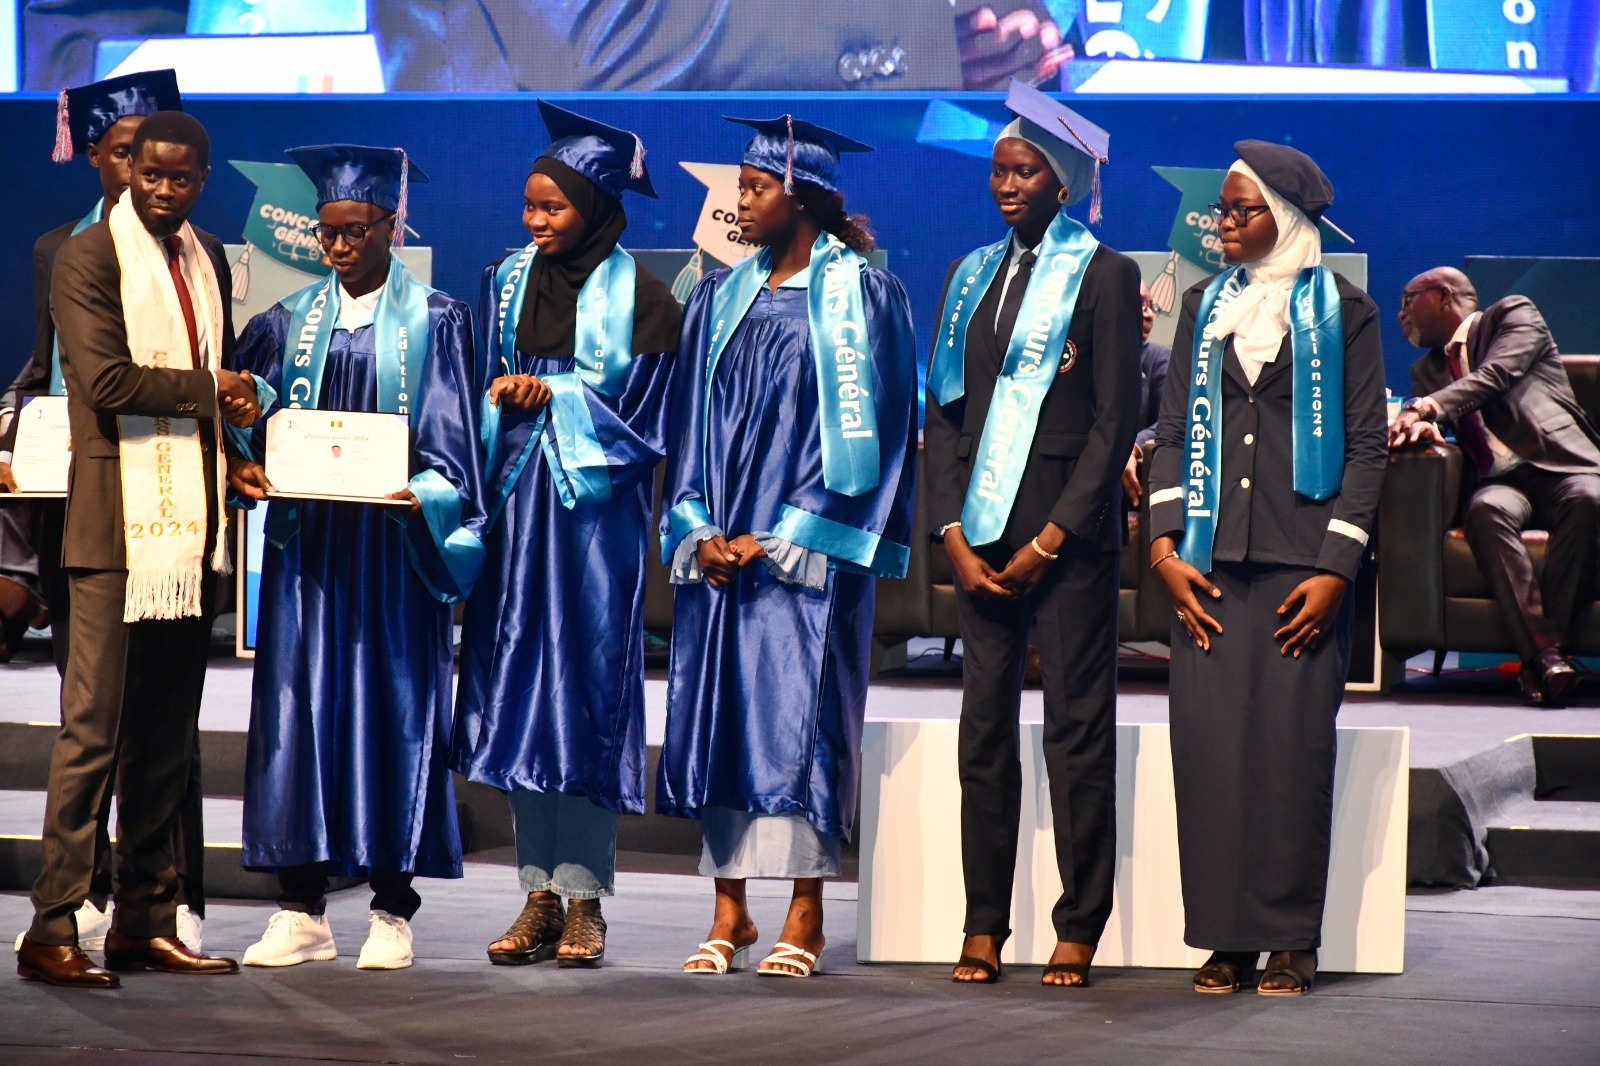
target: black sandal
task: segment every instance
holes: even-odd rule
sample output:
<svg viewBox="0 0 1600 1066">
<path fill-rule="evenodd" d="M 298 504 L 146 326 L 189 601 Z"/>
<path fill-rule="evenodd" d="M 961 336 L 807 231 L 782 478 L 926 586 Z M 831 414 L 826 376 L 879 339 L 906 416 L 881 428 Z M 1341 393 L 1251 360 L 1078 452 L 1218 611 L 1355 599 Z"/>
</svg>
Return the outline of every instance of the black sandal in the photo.
<svg viewBox="0 0 1600 1066">
<path fill-rule="evenodd" d="M 958 958 L 954 968 L 969 967 L 978 971 L 984 975 L 980 978 L 957 978 L 952 971 L 952 981 L 965 984 L 986 984 L 995 983 L 1004 973 L 1003 966 L 998 962 L 1004 946 L 1010 935 L 1010 931 L 994 937 L 996 963 L 991 963 L 984 959 L 972 956 L 963 955 Z"/>
<path fill-rule="evenodd" d="M 1308 951 L 1278 951 L 1270 955 L 1257 990 L 1260 995 L 1303 995 L 1312 990 L 1317 964 L 1317 954 L 1314 950 Z M 1274 982 L 1271 988 L 1268 982 Z"/>
<path fill-rule="evenodd" d="M 1196 992 L 1207 994 L 1229 994 L 1237 992 L 1247 981 L 1255 969 L 1260 953 L 1217 951 L 1207 961 L 1193 976 L 1193 987 Z"/>
<path fill-rule="evenodd" d="M 561 937 L 556 956 L 560 968 L 598 968 L 604 956 L 607 925 L 602 915 L 599 899 L 578 899 L 570 901 L 567 912 L 565 929 Z M 599 949 L 586 954 L 561 954 L 559 946 L 592 944 L 598 942 Z"/>
<path fill-rule="evenodd" d="M 555 957 L 566 923 L 560 898 L 552 893 L 530 893 L 521 912 L 511 926 L 495 943 L 514 941 L 514 948 L 497 950 L 491 945 L 487 952 L 490 962 L 499 965 L 525 965 L 548 960 Z"/>
</svg>

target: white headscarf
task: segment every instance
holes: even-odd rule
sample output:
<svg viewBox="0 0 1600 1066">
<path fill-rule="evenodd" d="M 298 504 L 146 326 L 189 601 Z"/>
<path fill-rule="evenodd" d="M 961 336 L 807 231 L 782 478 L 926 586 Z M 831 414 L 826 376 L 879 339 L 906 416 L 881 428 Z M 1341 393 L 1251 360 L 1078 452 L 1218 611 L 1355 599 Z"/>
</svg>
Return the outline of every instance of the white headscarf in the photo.
<svg viewBox="0 0 1600 1066">
<path fill-rule="evenodd" d="M 1252 386 L 1265 365 L 1276 359 L 1289 326 L 1289 303 L 1293 285 L 1302 270 L 1321 264 L 1321 241 L 1318 227 L 1304 213 L 1277 194 L 1242 160 L 1235 162 L 1228 172 L 1238 173 L 1256 183 L 1277 224 L 1278 237 L 1274 248 L 1260 259 L 1244 264 L 1247 285 L 1237 298 L 1221 310 L 1205 332 L 1218 339 L 1233 335 L 1235 352 Z"/>
<path fill-rule="evenodd" d="M 1043 155 L 1057 178 L 1068 191 L 1067 205 L 1074 204 L 1089 194 L 1093 188 L 1094 160 L 1029 120 L 1018 117 L 1006 126 L 996 138 L 996 142 L 1008 138 L 1019 139 L 1032 146 Z"/>
</svg>

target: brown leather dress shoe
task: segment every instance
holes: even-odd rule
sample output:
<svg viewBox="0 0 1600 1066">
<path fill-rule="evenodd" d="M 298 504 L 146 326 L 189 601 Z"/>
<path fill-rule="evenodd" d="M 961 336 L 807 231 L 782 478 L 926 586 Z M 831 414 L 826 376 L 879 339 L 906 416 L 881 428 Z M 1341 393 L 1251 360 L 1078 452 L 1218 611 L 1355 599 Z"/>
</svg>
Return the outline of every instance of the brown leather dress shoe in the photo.
<svg viewBox="0 0 1600 1066">
<path fill-rule="evenodd" d="M 38 943 L 25 936 L 17 952 L 17 974 L 29 980 L 41 980 L 53 986 L 114 989 L 120 987 L 120 980 L 116 974 L 95 965 L 91 959 L 75 945 L 51 945 Z"/>
<path fill-rule="evenodd" d="M 106 935 L 105 948 L 106 966 L 113 971 L 149 970 L 175 974 L 218 974 L 237 973 L 239 968 L 236 960 L 209 956 L 191 951 L 176 937 L 137 938 L 128 937 L 113 930 Z"/>
</svg>

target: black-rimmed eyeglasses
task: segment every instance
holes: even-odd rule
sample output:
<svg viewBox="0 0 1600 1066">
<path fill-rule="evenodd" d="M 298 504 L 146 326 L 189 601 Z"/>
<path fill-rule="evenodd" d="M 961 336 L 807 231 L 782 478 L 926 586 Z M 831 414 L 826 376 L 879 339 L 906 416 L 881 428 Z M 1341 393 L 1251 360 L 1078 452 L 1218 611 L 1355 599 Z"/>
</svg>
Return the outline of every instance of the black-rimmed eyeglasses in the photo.
<svg viewBox="0 0 1600 1066">
<path fill-rule="evenodd" d="M 324 246 L 333 246 L 341 235 L 345 238 L 346 244 L 353 247 L 363 242 L 371 230 L 393 217 L 391 215 L 369 224 L 349 224 L 342 226 L 323 223 L 318 223 L 315 228 L 316 236 Z"/>
<path fill-rule="evenodd" d="M 1229 217 L 1237 227 L 1248 225 L 1251 219 L 1263 213 L 1270 211 L 1270 207 L 1266 205 L 1247 205 L 1211 203 L 1209 209 L 1213 218 L 1219 221 L 1225 216 Z"/>
</svg>

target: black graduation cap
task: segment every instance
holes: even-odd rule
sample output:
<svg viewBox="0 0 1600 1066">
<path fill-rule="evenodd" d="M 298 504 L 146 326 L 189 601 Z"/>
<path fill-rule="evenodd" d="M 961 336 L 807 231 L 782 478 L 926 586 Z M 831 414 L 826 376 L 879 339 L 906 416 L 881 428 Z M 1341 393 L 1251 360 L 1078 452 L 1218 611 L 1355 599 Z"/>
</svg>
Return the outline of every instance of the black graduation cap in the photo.
<svg viewBox="0 0 1600 1066">
<path fill-rule="evenodd" d="M 837 171 L 842 152 L 874 152 L 873 147 L 821 126 L 785 114 L 771 119 L 751 119 L 723 116 L 725 121 L 750 127 L 757 132 L 747 145 L 741 163 L 784 177 L 784 192 L 792 193 L 795 178 L 817 185 L 831 192 L 838 192 Z"/>
<path fill-rule="evenodd" d="M 349 201 L 372 204 L 395 214 L 394 232 L 396 246 L 403 244 L 409 182 L 428 183 L 427 175 L 410 160 L 404 149 L 342 144 L 326 144 L 289 149 L 285 152 L 308 176 L 316 189 L 318 209 L 330 202 Z"/>
<path fill-rule="evenodd" d="M 631 191 L 653 198 L 658 198 L 644 165 L 645 149 L 636 134 L 578 114 L 541 100 L 537 103 L 553 143 L 540 155 L 563 162 L 613 198 L 620 199 L 623 191 Z"/>
<path fill-rule="evenodd" d="M 183 111 L 175 69 L 162 69 L 127 74 L 79 87 L 62 89 L 58 98 L 56 140 L 52 159 L 58 163 L 70 161 L 76 153 L 84 152 L 92 144 L 96 144 L 117 121 L 130 116 L 147 116 L 163 110 Z"/>
<path fill-rule="evenodd" d="M 1234 144 L 1235 153 L 1275 192 L 1314 222 L 1318 221 L 1335 199 L 1331 183 L 1319 166 L 1306 154 L 1286 145 L 1256 140 L 1241 140 Z"/>
</svg>

